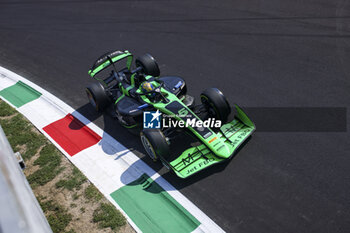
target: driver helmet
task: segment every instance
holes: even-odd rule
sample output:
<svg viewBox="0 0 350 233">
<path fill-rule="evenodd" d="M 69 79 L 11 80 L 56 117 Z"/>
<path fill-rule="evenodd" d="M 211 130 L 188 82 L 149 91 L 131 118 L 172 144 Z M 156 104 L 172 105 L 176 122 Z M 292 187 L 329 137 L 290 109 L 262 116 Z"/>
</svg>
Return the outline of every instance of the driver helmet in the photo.
<svg viewBox="0 0 350 233">
<path fill-rule="evenodd" d="M 146 81 L 147 82 L 142 83 L 142 90 L 144 93 L 149 92 L 154 90 L 155 88 L 151 83 Z"/>
</svg>

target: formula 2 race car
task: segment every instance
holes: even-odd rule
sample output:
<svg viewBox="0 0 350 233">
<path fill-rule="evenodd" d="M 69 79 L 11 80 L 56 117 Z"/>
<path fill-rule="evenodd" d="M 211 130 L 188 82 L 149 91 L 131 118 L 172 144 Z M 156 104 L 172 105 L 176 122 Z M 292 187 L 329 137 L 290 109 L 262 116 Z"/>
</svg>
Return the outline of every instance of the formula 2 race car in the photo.
<svg viewBox="0 0 350 233">
<path fill-rule="evenodd" d="M 242 143 L 255 131 L 255 125 L 239 107 L 235 104 L 236 114 L 233 120 L 228 123 L 228 117 L 231 112 L 231 107 L 222 92 L 215 88 L 206 89 L 201 95 L 201 105 L 195 105 L 193 96 L 187 95 L 185 79 L 174 76 L 168 76 L 160 77 L 160 71 L 157 63 L 151 55 L 145 54 L 135 60 L 135 66 L 132 65 L 133 55 L 128 51 L 114 51 L 105 54 L 97 59 L 88 73 L 98 81 L 87 86 L 86 92 L 91 105 L 98 111 L 103 111 L 107 108 L 112 109 L 114 115 L 121 125 L 128 129 L 137 129 L 140 133 L 140 138 L 145 150 L 151 159 L 155 161 L 160 160 L 167 168 L 173 170 L 180 178 L 186 178 L 214 164 L 228 160 Z M 190 135 L 198 142 L 173 157 L 170 148 L 174 138 L 184 136 L 184 132 Z M 98 78 L 103 71 L 107 71 L 106 67 L 113 68 L 109 76 L 104 78 Z M 162 116 L 163 122 L 159 121 Z"/>
</svg>

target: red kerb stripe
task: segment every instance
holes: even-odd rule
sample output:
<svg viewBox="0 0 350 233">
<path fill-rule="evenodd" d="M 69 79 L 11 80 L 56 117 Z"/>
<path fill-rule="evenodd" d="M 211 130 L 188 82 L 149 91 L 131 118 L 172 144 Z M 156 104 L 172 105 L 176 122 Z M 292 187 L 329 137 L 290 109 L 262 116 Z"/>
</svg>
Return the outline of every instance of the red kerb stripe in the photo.
<svg viewBox="0 0 350 233">
<path fill-rule="evenodd" d="M 63 118 L 52 123 L 44 127 L 43 130 L 61 146 L 68 154 L 72 156 L 85 149 L 98 143 L 102 138 L 88 127 L 72 115 L 69 114 Z"/>
</svg>

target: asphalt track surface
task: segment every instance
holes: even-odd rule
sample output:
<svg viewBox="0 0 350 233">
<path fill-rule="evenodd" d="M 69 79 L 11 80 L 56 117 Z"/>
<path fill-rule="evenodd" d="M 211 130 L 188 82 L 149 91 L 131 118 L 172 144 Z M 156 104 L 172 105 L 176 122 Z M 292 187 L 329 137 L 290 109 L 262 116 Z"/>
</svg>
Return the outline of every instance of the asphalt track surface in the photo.
<svg viewBox="0 0 350 233">
<path fill-rule="evenodd" d="M 347 131 L 349 119 L 345 114 L 350 104 L 350 0 L 270 1 L 118 1 L 69 0 L 55 1 L 8 1 L 0 0 L 0 65 L 5 67 L 31 80 L 71 105 L 140 156 L 146 162 L 160 173 L 226 231 L 235 232 L 349 232 L 350 228 L 350 136 Z M 84 88 L 90 80 L 87 72 L 93 61 L 104 52 L 113 49 L 127 49 L 138 55 L 149 52 L 157 59 L 163 75 L 179 75 L 186 79 L 190 93 L 197 97 L 204 88 L 214 86 L 220 88 L 231 102 L 235 102 L 246 108 L 248 113 L 260 129 L 229 163 L 214 167 L 187 180 L 182 180 L 167 172 L 158 164 L 152 164 L 144 155 L 138 138 L 129 134 L 108 116 L 100 116 L 94 113 L 87 103 Z M 338 116 L 341 130 L 328 130 L 283 128 L 283 124 L 291 125 L 293 118 L 277 117 L 274 123 L 280 126 L 271 131 L 265 114 L 268 107 L 339 107 L 345 109 L 343 116 Z"/>
</svg>

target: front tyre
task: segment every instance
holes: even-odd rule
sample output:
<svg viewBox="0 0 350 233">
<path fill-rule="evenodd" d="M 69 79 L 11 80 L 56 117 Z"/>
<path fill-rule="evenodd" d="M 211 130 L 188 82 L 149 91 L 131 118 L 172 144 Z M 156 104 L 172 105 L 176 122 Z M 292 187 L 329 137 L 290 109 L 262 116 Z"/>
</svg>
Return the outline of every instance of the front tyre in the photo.
<svg viewBox="0 0 350 233">
<path fill-rule="evenodd" d="M 166 138 L 162 132 L 158 129 L 143 129 L 140 134 L 141 141 L 145 150 L 150 158 L 154 161 L 157 161 L 161 156 L 164 160 L 168 158 L 170 153 L 170 148 Z"/>
<path fill-rule="evenodd" d="M 231 111 L 231 108 L 226 98 L 220 90 L 216 88 L 208 88 L 200 95 L 201 99 L 201 102 L 207 107 L 209 114 L 213 116 L 215 118 L 222 121 L 223 124 L 227 122 L 227 119 Z"/>
<path fill-rule="evenodd" d="M 156 61 L 150 54 L 147 53 L 137 58 L 135 62 L 136 66 L 141 67 L 142 67 L 143 71 L 146 75 L 150 75 L 154 77 L 158 77 L 160 74 L 159 66 L 158 65 Z"/>
<path fill-rule="evenodd" d="M 94 83 L 89 84 L 86 89 L 86 93 L 90 103 L 94 108 L 97 112 L 101 112 L 106 109 L 106 107 L 110 104 L 110 100 L 102 84 L 98 82 L 94 82 Z"/>
</svg>

